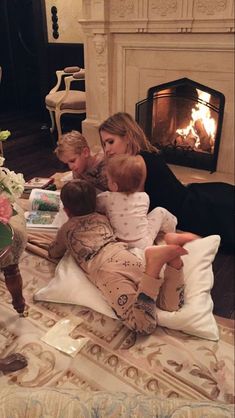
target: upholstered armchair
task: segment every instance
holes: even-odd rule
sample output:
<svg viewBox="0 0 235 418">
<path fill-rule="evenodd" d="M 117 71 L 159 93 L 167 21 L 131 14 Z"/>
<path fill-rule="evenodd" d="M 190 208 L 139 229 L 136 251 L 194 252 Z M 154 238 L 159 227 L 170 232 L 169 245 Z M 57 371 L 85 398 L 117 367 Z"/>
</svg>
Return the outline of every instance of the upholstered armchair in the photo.
<svg viewBox="0 0 235 418">
<path fill-rule="evenodd" d="M 86 95 L 84 91 L 72 89 L 72 83 L 76 81 L 85 81 L 85 70 L 78 67 L 67 67 L 63 70 L 56 70 L 57 81 L 56 85 L 52 89 L 46 97 L 45 100 L 46 107 L 50 114 L 52 125 L 50 129 L 52 133 L 55 128 L 55 123 L 57 129 L 58 137 L 60 137 L 62 133 L 61 124 L 60 119 L 62 114 L 69 113 L 77 114 L 81 114 L 86 112 Z M 62 82 L 63 80 L 66 88 L 61 90 L 62 86 Z"/>
<path fill-rule="evenodd" d="M 13 239 L 12 244 L 10 248 L 3 257 L 0 257 L 0 269 L 3 273 L 5 280 L 6 286 L 10 293 L 12 297 L 12 304 L 15 310 L 21 315 L 23 315 L 25 308 L 25 301 L 22 292 L 22 279 L 21 274 L 19 268 L 19 260 L 26 246 L 27 240 L 26 226 L 25 222 L 24 213 L 21 207 L 18 205 L 16 206 L 17 214 L 12 216 L 9 223 L 13 232 Z"/>
</svg>

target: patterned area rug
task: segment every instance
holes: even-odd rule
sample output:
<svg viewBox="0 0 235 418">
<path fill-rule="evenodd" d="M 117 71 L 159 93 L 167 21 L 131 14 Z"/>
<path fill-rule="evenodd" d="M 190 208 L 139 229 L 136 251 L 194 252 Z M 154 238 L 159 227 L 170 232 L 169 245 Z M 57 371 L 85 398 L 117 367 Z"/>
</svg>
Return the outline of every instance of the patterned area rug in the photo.
<svg viewBox="0 0 235 418">
<path fill-rule="evenodd" d="M 153 336 L 137 337 L 119 322 L 83 307 L 33 301 L 33 294 L 48 283 L 53 276 L 55 265 L 44 259 L 26 252 L 21 259 L 21 271 L 24 282 L 24 294 L 28 309 L 28 316 L 20 319 L 11 306 L 11 298 L 5 286 L 4 280 L 0 280 L 0 356 L 4 357 L 10 353 L 20 352 L 28 358 L 28 366 L 22 370 L 0 376 L 0 384 L 34 388 L 49 387 L 68 389 L 83 389 L 87 391 L 120 391 L 132 394 L 153 394 L 162 398 L 170 398 L 175 397 L 192 400 L 214 400 L 226 403 L 234 403 L 234 340 L 233 321 L 217 318 L 220 332 L 220 342 L 208 341 L 164 328 L 158 327 Z M 79 318 L 84 320 L 74 331 L 72 335 L 74 339 L 84 336 L 90 338 L 74 358 L 66 354 L 40 340 L 57 322 L 64 318 Z"/>
</svg>

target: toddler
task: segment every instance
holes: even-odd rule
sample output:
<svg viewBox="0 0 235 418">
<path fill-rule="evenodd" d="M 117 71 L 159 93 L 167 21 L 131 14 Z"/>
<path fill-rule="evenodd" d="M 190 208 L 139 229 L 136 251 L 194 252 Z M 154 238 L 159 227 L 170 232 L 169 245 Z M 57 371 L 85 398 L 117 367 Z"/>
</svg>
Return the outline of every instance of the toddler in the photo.
<svg viewBox="0 0 235 418">
<path fill-rule="evenodd" d="M 148 213 L 150 203 L 149 196 L 143 191 L 146 175 L 145 163 L 139 156 L 121 155 L 117 155 L 108 159 L 105 167 L 109 191 L 101 193 L 97 196 L 97 211 L 105 214 L 109 219 L 115 234 L 118 239 L 127 243 L 129 248 L 137 247 L 143 249 L 153 244 L 157 236 L 160 231 L 164 233 L 175 232 L 177 222 L 177 218 L 164 208 L 158 207 Z"/>
<path fill-rule="evenodd" d="M 59 160 L 68 165 L 72 171 L 66 175 L 60 176 L 60 182 L 63 183 L 74 178 L 84 179 L 94 184 L 98 191 L 107 190 L 107 183 L 106 178 L 103 172 L 104 164 L 104 155 L 102 151 L 95 154 L 91 153 L 91 151 L 87 141 L 81 133 L 73 129 L 72 131 L 61 135 L 56 147 L 55 152 Z M 54 181 L 58 181 L 57 177 Z"/>
<path fill-rule="evenodd" d="M 107 217 L 96 212 L 96 192 L 94 186 L 83 180 L 72 180 L 63 186 L 61 192 L 61 199 L 66 213 L 69 219 L 58 231 L 55 240 L 49 245 L 49 256 L 53 258 L 61 258 L 68 249 L 77 263 L 84 271 L 93 284 L 98 287 L 117 316 L 126 326 L 137 333 L 150 334 L 154 331 L 157 325 L 156 304 L 162 309 L 170 311 L 179 309 L 183 302 L 184 284 L 182 270 L 183 263 L 181 256 L 187 254 L 187 250 L 183 248 L 183 244 L 195 238 L 190 234 L 169 234 L 169 241 L 166 236 L 167 245 L 148 247 L 145 251 L 145 269 L 141 260 L 129 251 L 125 243 L 116 241 L 112 228 Z M 160 276 L 160 271 L 166 262 L 164 274 Z"/>
</svg>

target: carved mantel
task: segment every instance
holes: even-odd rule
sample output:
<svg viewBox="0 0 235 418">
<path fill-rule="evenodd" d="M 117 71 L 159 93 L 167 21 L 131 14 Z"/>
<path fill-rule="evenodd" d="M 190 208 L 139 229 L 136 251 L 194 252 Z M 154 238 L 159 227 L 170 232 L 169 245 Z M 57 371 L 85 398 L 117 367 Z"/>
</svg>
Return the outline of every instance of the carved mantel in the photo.
<svg viewBox="0 0 235 418">
<path fill-rule="evenodd" d="M 83 131 L 89 140 L 92 146 L 98 143 L 97 127 L 101 121 L 116 111 L 126 111 L 135 116 L 135 102 L 145 98 L 149 87 L 183 77 L 187 77 L 224 93 L 226 98 L 225 116 L 218 165 L 218 171 L 233 173 L 234 167 L 233 123 L 234 93 L 233 87 L 234 71 L 234 0 L 83 0 L 83 19 L 79 20 L 85 36 L 85 52 L 87 107 L 87 117 L 83 124 Z"/>
</svg>

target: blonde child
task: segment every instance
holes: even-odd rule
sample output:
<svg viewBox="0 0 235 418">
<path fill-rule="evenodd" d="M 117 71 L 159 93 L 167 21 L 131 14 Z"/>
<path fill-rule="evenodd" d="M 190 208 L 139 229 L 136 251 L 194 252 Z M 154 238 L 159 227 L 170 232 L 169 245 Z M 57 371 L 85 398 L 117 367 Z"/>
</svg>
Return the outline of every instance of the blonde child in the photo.
<svg viewBox="0 0 235 418">
<path fill-rule="evenodd" d="M 60 188 L 66 181 L 79 178 L 84 179 L 94 184 L 98 191 L 107 190 L 107 183 L 106 178 L 103 172 L 104 164 L 104 156 L 103 151 L 93 154 L 91 151 L 87 141 L 83 135 L 77 131 L 73 130 L 70 132 L 63 134 L 57 144 L 55 152 L 59 160 L 68 165 L 71 171 L 66 175 L 54 176 L 56 184 Z"/>
<path fill-rule="evenodd" d="M 170 232 L 175 232 L 177 221 L 176 217 L 162 207 L 158 207 L 148 213 L 150 203 L 149 196 L 143 191 L 146 175 L 146 171 L 144 162 L 139 156 L 121 155 L 116 155 L 106 161 L 106 173 L 109 191 L 101 193 L 97 196 L 97 211 L 103 213 L 108 217 L 118 239 L 127 243 L 129 248 L 137 247 L 143 249 L 153 244 L 159 232 L 167 233 Z"/>
<path fill-rule="evenodd" d="M 67 182 L 61 189 L 61 199 L 66 213 L 69 219 L 58 231 L 56 238 L 49 248 L 49 256 L 55 258 L 61 258 L 68 249 L 77 263 L 84 271 L 93 284 L 99 288 L 119 319 L 130 329 L 143 334 L 151 334 L 155 330 L 157 323 L 156 304 L 165 310 L 176 310 L 183 304 L 183 297 L 184 285 L 182 269 L 183 264 L 181 256 L 187 254 L 187 250 L 182 246 L 195 237 L 187 233 L 179 235 L 175 234 L 169 234 L 169 241 L 166 236 L 167 245 L 148 247 L 145 251 L 145 269 L 141 260 L 129 251 L 125 243 L 117 242 L 107 217 L 96 212 L 96 192 L 94 187 L 88 182 L 81 180 L 75 180 Z M 160 269 L 166 264 L 163 276 L 160 278 Z"/>
</svg>

